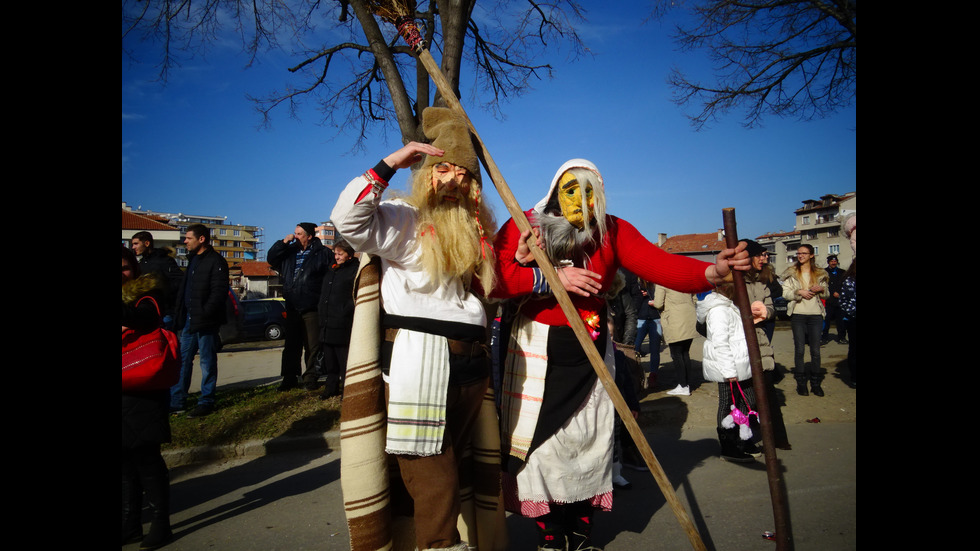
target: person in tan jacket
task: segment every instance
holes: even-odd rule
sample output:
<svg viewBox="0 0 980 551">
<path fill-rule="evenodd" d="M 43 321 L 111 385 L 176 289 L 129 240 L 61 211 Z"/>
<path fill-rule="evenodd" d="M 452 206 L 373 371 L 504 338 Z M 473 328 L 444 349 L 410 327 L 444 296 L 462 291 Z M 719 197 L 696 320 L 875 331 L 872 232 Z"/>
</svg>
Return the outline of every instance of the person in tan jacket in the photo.
<svg viewBox="0 0 980 551">
<path fill-rule="evenodd" d="M 783 297 L 788 301 L 787 312 L 790 317 L 794 343 L 794 374 L 797 384 L 797 393 L 802 396 L 808 396 L 807 383 L 810 382 L 810 392 L 817 396 L 825 396 L 822 387 L 823 371 L 821 367 L 820 340 L 825 308 L 821 299 L 825 299 L 829 296 L 828 287 L 829 280 L 827 272 L 817 267 L 814 260 L 814 250 L 810 245 L 802 244 L 797 251 L 797 263 L 789 269 L 783 283 Z M 808 341 L 811 361 L 809 365 L 804 362 L 804 351 Z"/>
<path fill-rule="evenodd" d="M 675 388 L 666 393 L 670 395 L 690 395 L 689 373 L 691 369 L 690 348 L 693 340 L 698 334 L 696 330 L 697 316 L 696 312 L 697 300 L 696 295 L 672 290 L 658 285 L 654 294 L 654 307 L 661 311 L 661 322 L 664 340 L 668 345 L 669 350 L 673 363 L 678 383 Z"/>
</svg>

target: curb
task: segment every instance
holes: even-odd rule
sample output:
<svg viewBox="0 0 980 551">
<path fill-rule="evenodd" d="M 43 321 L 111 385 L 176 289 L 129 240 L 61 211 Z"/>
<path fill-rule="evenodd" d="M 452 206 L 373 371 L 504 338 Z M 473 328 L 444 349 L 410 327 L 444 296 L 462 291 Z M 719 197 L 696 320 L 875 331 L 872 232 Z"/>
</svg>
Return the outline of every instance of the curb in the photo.
<svg viewBox="0 0 980 551">
<path fill-rule="evenodd" d="M 163 450 L 162 455 L 168 468 L 243 458 L 255 458 L 277 453 L 301 450 L 339 450 L 340 444 L 340 431 L 329 431 L 318 435 L 282 436 L 266 440 L 254 440 L 241 443 L 221 446 L 203 446 L 170 450 Z"/>
<path fill-rule="evenodd" d="M 255 458 L 277 453 L 320 449 L 326 451 L 340 449 L 340 430 L 336 430 L 323 433 L 292 436 L 286 435 L 264 440 L 253 440 L 240 443 L 220 446 L 204 446 L 166 450 L 162 451 L 162 455 L 168 468 L 225 461 L 234 459 Z M 683 405 L 651 402 L 641 402 L 641 425 L 646 429 L 683 417 Z"/>
</svg>

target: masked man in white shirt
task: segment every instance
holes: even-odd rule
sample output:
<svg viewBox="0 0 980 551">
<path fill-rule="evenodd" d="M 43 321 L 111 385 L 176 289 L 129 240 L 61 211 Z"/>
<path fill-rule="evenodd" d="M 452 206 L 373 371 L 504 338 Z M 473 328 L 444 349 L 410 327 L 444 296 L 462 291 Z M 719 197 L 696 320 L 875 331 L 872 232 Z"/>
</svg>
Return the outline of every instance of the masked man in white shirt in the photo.
<svg viewBox="0 0 980 551">
<path fill-rule="evenodd" d="M 466 124 L 448 109 L 429 107 L 423 114 L 423 129 L 431 144 L 411 142 L 347 185 L 330 216 L 339 233 L 358 251 L 380 257 L 383 340 L 380 354 L 387 399 L 387 452 L 396 456 L 403 481 L 414 502 L 417 549 L 467 549 L 456 527 L 460 508 L 459 455 L 468 442 L 488 386 L 491 366 L 488 350 L 488 316 L 483 303 L 494 284 L 494 256 L 492 241 L 496 226 L 491 210 L 483 199 L 479 163 Z M 381 196 L 396 171 L 417 164 L 407 196 L 381 201 Z"/>
</svg>

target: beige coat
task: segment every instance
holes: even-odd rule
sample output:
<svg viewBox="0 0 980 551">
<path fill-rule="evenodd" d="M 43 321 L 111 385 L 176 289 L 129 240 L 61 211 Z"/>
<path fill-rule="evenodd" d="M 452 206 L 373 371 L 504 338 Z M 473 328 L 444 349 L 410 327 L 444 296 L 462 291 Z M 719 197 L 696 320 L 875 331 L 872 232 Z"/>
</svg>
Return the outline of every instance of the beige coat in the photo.
<svg viewBox="0 0 980 551">
<path fill-rule="evenodd" d="M 798 305 L 802 303 L 808 303 L 814 310 L 818 308 L 821 316 L 826 317 L 826 311 L 823 302 L 819 299 L 825 299 L 829 297 L 829 278 L 826 270 L 818 269 L 815 274 L 810 274 L 811 281 L 815 279 L 817 284 L 823 287 L 823 291 L 817 295 L 810 299 L 804 299 L 797 294 L 803 289 L 803 284 L 795 276 L 793 271 L 787 271 L 788 277 L 783 280 L 783 296 L 787 301 L 787 315 L 792 316 Z"/>
<path fill-rule="evenodd" d="M 748 299 L 750 304 L 757 301 L 761 302 L 765 305 L 767 312 L 766 320 L 772 319 L 775 315 L 774 307 L 768 286 L 757 280 L 757 276 L 746 274 L 746 288 Z M 775 368 L 774 357 L 774 351 L 769 340 L 761 326 L 763 322 L 759 322 L 755 327 L 756 337 L 760 352 L 760 357 L 763 370 L 767 371 L 771 371 Z"/>
<path fill-rule="evenodd" d="M 696 316 L 697 297 L 693 294 L 683 293 L 658 285 L 654 293 L 654 307 L 661 311 L 661 323 L 665 342 L 669 344 L 675 342 L 692 339 L 700 335 L 696 331 L 697 314 Z"/>
</svg>

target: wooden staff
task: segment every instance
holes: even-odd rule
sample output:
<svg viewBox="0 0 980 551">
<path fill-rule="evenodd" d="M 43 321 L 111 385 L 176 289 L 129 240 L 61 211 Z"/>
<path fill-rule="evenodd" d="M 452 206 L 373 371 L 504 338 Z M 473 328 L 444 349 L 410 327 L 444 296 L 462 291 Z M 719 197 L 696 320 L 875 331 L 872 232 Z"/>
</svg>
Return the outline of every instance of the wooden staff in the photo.
<svg viewBox="0 0 980 551">
<path fill-rule="evenodd" d="M 707 551 L 696 528 L 674 492 L 671 484 L 649 445 L 616 385 L 584 324 L 546 254 L 536 246 L 536 239 L 532 231 L 528 241 L 530 250 L 551 288 L 569 323 L 628 431 L 632 437 L 668 503 L 687 534 L 694 549 Z M 514 197 L 486 147 L 466 113 L 441 69 L 424 45 L 413 19 L 414 4 L 411 11 L 395 2 L 371 2 L 374 13 L 395 25 L 401 35 L 417 54 L 447 104 L 467 125 L 473 136 L 477 153 L 486 169 L 512 218 L 521 232 L 530 231 L 531 226 L 524 212 Z"/>
<path fill-rule="evenodd" d="M 743 272 L 736 270 L 732 270 L 735 292 L 735 303 L 739 310 L 747 344 L 755 393 L 757 398 L 755 407 L 759 415 L 766 465 L 775 524 L 775 540 L 777 544 L 777 551 L 788 551 L 792 549 L 788 519 L 788 509 L 785 496 L 785 490 L 775 450 L 768 396 L 768 389 L 765 383 L 760 351 Z M 723 222 L 727 248 L 736 248 L 738 242 L 734 208 L 724 208 L 723 213 Z"/>
</svg>

